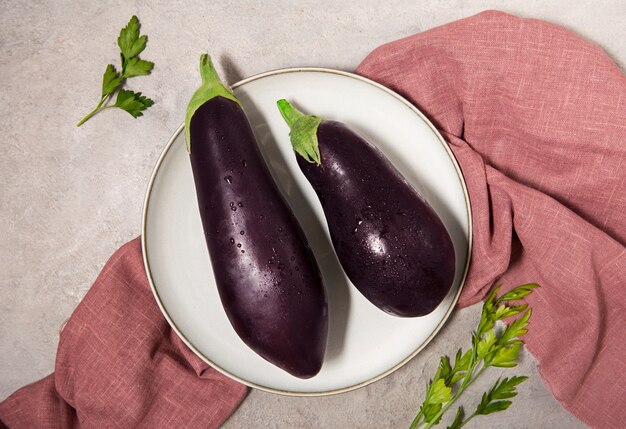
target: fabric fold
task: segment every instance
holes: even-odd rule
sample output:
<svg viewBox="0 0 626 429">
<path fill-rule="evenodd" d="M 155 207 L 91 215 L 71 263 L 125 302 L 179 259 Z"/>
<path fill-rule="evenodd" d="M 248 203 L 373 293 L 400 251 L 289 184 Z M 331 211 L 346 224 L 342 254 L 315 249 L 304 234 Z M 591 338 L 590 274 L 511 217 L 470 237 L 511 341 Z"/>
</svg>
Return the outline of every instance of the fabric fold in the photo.
<svg viewBox="0 0 626 429">
<path fill-rule="evenodd" d="M 140 241 L 139 237 L 122 247 L 111 257 L 92 287 L 78 306 L 61 332 L 54 373 L 40 381 L 20 389 L 0 404 L 0 420 L 11 429 L 28 428 L 182 427 L 197 428 L 218 428 L 234 410 L 246 394 L 247 388 L 212 369 L 185 346 L 163 317 L 152 295 L 144 269 Z"/>
</svg>

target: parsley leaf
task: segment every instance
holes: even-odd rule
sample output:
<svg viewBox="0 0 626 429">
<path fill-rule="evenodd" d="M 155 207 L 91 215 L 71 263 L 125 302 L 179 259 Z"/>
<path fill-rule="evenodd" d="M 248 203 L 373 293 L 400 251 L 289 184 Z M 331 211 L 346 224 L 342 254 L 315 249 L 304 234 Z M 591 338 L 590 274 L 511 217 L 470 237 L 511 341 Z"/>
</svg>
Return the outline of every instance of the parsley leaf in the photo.
<svg viewBox="0 0 626 429">
<path fill-rule="evenodd" d="M 144 35 L 143 46 L 140 50 L 139 47 L 140 43 L 138 43 L 137 48 L 134 49 L 134 45 L 139 39 L 139 31 L 140 25 L 137 16 L 132 16 L 127 26 L 122 29 L 118 38 L 118 45 L 122 55 L 126 58 L 130 58 L 136 56 L 145 46 L 147 40 Z"/>
<path fill-rule="evenodd" d="M 155 64 L 149 61 L 142 60 L 136 57 L 134 57 L 128 60 L 124 69 L 124 77 L 127 78 L 149 74 Z"/>
<path fill-rule="evenodd" d="M 447 387 L 444 380 L 440 378 L 436 380 L 432 383 L 428 393 L 428 402 L 435 404 L 440 404 L 449 401 L 451 396 L 451 388 Z"/>
<path fill-rule="evenodd" d="M 126 111 L 136 118 L 142 116 L 144 110 L 153 105 L 154 101 L 137 92 L 121 89 L 125 83 L 125 79 L 149 74 L 154 67 L 154 63 L 141 59 L 137 56 L 145 49 L 147 42 L 147 36 L 140 34 L 140 24 L 137 17 L 133 16 L 125 27 L 121 30 L 117 41 L 120 49 L 121 67 L 121 72 L 117 71 L 114 65 L 110 64 L 106 67 L 102 81 L 102 93 L 100 101 L 95 108 L 76 124 L 80 126 L 94 115 L 104 109 L 117 107 Z M 118 91 L 116 102 L 112 104 L 107 104 L 116 91 Z"/>
<path fill-rule="evenodd" d="M 412 423 L 409 429 L 424 428 L 428 429 L 440 422 L 444 414 L 469 386 L 489 367 L 516 367 L 523 342 L 517 338 L 527 333 L 527 325 L 532 313 L 527 304 L 511 305 L 510 301 L 518 301 L 529 295 L 539 285 L 529 284 L 517 287 L 498 298 L 499 286 L 493 289 L 485 299 L 478 328 L 471 334 L 471 349 L 464 351 L 460 348 L 455 355 L 453 366 L 448 356 L 442 356 L 434 377 L 427 385 L 426 397 Z M 525 375 L 498 380 L 489 392 L 484 393 L 475 411 L 465 419 L 463 408 L 459 408 L 453 421 L 447 429 L 460 429 L 473 418 L 479 415 L 486 415 L 505 410 L 511 405 L 510 399 L 517 395 L 516 386 L 526 380 Z M 502 329 L 495 323 L 513 316 L 520 316 Z"/>
<path fill-rule="evenodd" d="M 518 306 L 512 306 L 500 305 L 497 309 L 494 315 L 495 320 L 501 320 L 515 315 L 525 310 L 529 306 L 526 304 Z"/>
<path fill-rule="evenodd" d="M 494 330 L 490 330 L 485 336 L 478 341 L 477 346 L 477 355 L 478 359 L 482 359 L 490 353 L 493 347 L 496 342 L 496 335 Z"/>
<path fill-rule="evenodd" d="M 499 298 L 497 302 L 499 303 L 508 301 L 512 301 L 521 299 L 529 295 L 532 291 L 534 289 L 539 287 L 539 285 L 533 283 L 531 284 L 523 285 L 516 288 L 505 294 Z"/>
<path fill-rule="evenodd" d="M 143 111 L 154 104 L 154 101 L 144 96 L 139 92 L 138 93 L 128 90 L 120 90 L 116 99 L 115 106 L 120 108 L 126 111 L 136 118 L 143 115 Z"/>
<path fill-rule="evenodd" d="M 511 398 L 517 395 L 515 387 L 529 378 L 526 376 L 515 376 L 510 378 L 504 378 L 500 383 L 495 385 L 490 392 L 492 398 L 497 399 L 504 399 Z"/>
<path fill-rule="evenodd" d="M 121 79 L 118 74 L 115 68 L 111 63 L 107 67 L 103 76 L 102 89 L 102 98 L 114 92 L 119 86 L 121 82 Z"/>
<path fill-rule="evenodd" d="M 504 378 L 502 381 L 498 380 L 488 393 L 483 393 L 481 400 L 474 413 L 474 415 L 486 415 L 505 410 L 513 403 L 507 399 L 515 397 L 517 395 L 516 386 L 526 380 L 527 376 L 517 376 L 510 378 Z"/>
<path fill-rule="evenodd" d="M 461 348 L 457 352 L 455 359 L 455 363 L 452 371 L 448 385 L 452 385 L 458 381 L 465 377 L 466 373 L 469 368 L 472 356 L 471 351 L 468 351 L 463 354 Z"/>
<path fill-rule="evenodd" d="M 498 340 L 498 344 L 503 345 L 514 339 L 527 333 L 526 327 L 529 319 L 532 313 L 532 309 L 529 309 L 523 313 L 522 316 L 508 325 Z"/>
<path fill-rule="evenodd" d="M 489 358 L 485 360 L 486 365 L 497 367 L 504 367 L 502 368 L 514 367 L 516 366 L 521 346 L 521 343 L 516 343 L 516 344 L 504 346 L 497 349 Z"/>
<path fill-rule="evenodd" d="M 446 356 L 442 356 L 440 360 L 439 368 L 439 372 L 440 376 L 444 381 L 447 386 L 450 382 L 451 377 L 453 374 L 453 370 L 450 364 L 449 358 Z"/>
</svg>

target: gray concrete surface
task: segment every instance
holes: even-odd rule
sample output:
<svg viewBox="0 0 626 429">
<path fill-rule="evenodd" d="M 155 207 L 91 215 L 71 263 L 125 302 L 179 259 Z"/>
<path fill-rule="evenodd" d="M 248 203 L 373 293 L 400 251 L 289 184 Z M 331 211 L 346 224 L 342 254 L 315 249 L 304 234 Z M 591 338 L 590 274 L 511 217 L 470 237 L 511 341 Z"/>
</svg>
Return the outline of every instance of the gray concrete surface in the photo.
<svg viewBox="0 0 626 429">
<path fill-rule="evenodd" d="M 183 119 L 187 99 L 198 84 L 196 66 L 198 52 L 209 50 L 230 82 L 266 70 L 299 65 L 320 66 L 350 70 L 377 45 L 494 7 L 524 16 L 542 18 L 559 23 L 600 44 L 622 67 L 626 61 L 626 4 L 621 0 L 588 1 L 466 1 L 413 0 L 340 2 L 322 0 L 301 2 L 258 1 L 87 1 L 0 1 L 0 76 L 2 99 L 0 106 L 0 133 L 3 137 L 0 176 L 0 400 L 19 387 L 52 372 L 59 328 L 80 300 L 113 250 L 140 232 L 142 200 L 150 172 L 164 144 Z M 388 378 L 356 392 L 333 397 L 306 399 L 279 397 L 254 390 L 225 426 L 229 428 L 250 427 L 406 428 L 423 394 L 424 376 L 432 373 L 438 356 L 466 344 L 468 334 L 478 319 L 478 308 L 458 311 L 436 340 L 412 362 Z M 157 104 L 139 121 L 120 111 L 106 111 L 78 129 L 73 125 L 97 103 L 102 73 L 107 62 L 117 62 L 116 36 L 131 15 L 137 13 L 150 40 L 144 57 L 157 63 L 152 76 L 133 79 L 130 86 L 152 97 Z M 544 388 L 532 357 L 527 356 L 517 372 L 531 376 L 508 413 L 475 420 L 472 427 L 552 428 L 583 428 Z M 483 386 L 474 387 L 477 396 Z"/>
</svg>

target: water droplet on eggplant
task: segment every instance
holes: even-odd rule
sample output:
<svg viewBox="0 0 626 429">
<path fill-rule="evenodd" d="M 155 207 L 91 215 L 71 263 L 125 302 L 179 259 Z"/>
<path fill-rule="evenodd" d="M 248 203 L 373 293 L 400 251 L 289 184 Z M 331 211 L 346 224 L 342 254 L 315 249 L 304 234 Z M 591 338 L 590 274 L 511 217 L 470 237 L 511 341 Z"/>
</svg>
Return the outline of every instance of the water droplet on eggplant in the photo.
<svg viewBox="0 0 626 429">
<path fill-rule="evenodd" d="M 232 182 L 232 176 L 228 175 L 224 177 L 224 180 L 229 184 L 233 183 Z"/>
</svg>

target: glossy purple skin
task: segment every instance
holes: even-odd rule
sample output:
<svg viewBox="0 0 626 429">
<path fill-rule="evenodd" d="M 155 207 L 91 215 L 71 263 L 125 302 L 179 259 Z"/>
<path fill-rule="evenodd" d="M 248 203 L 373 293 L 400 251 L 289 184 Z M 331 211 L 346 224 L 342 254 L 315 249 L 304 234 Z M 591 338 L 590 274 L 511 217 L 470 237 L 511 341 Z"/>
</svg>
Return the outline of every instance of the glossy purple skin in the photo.
<svg viewBox="0 0 626 429">
<path fill-rule="evenodd" d="M 195 112 L 191 120 L 191 160 L 199 206 L 207 244 L 222 304 L 231 323 L 237 333 L 246 344 L 265 359 L 297 377 L 308 378 L 318 373 L 323 361 L 327 335 L 327 302 L 318 267 L 299 224 L 275 184 L 258 149 L 252 130 L 242 109 L 237 103 L 222 97 L 216 97 L 208 101 Z"/>
<path fill-rule="evenodd" d="M 449 291 L 455 275 L 455 252 L 450 236 L 435 212 L 377 148 L 339 122 L 323 121 L 317 129 L 321 165 L 310 163 L 298 155 L 298 164 L 318 195 L 324 210 L 334 247 L 343 268 L 351 281 L 366 298 L 382 310 L 393 315 L 408 317 L 422 316 L 431 312 L 438 306 Z"/>
</svg>

